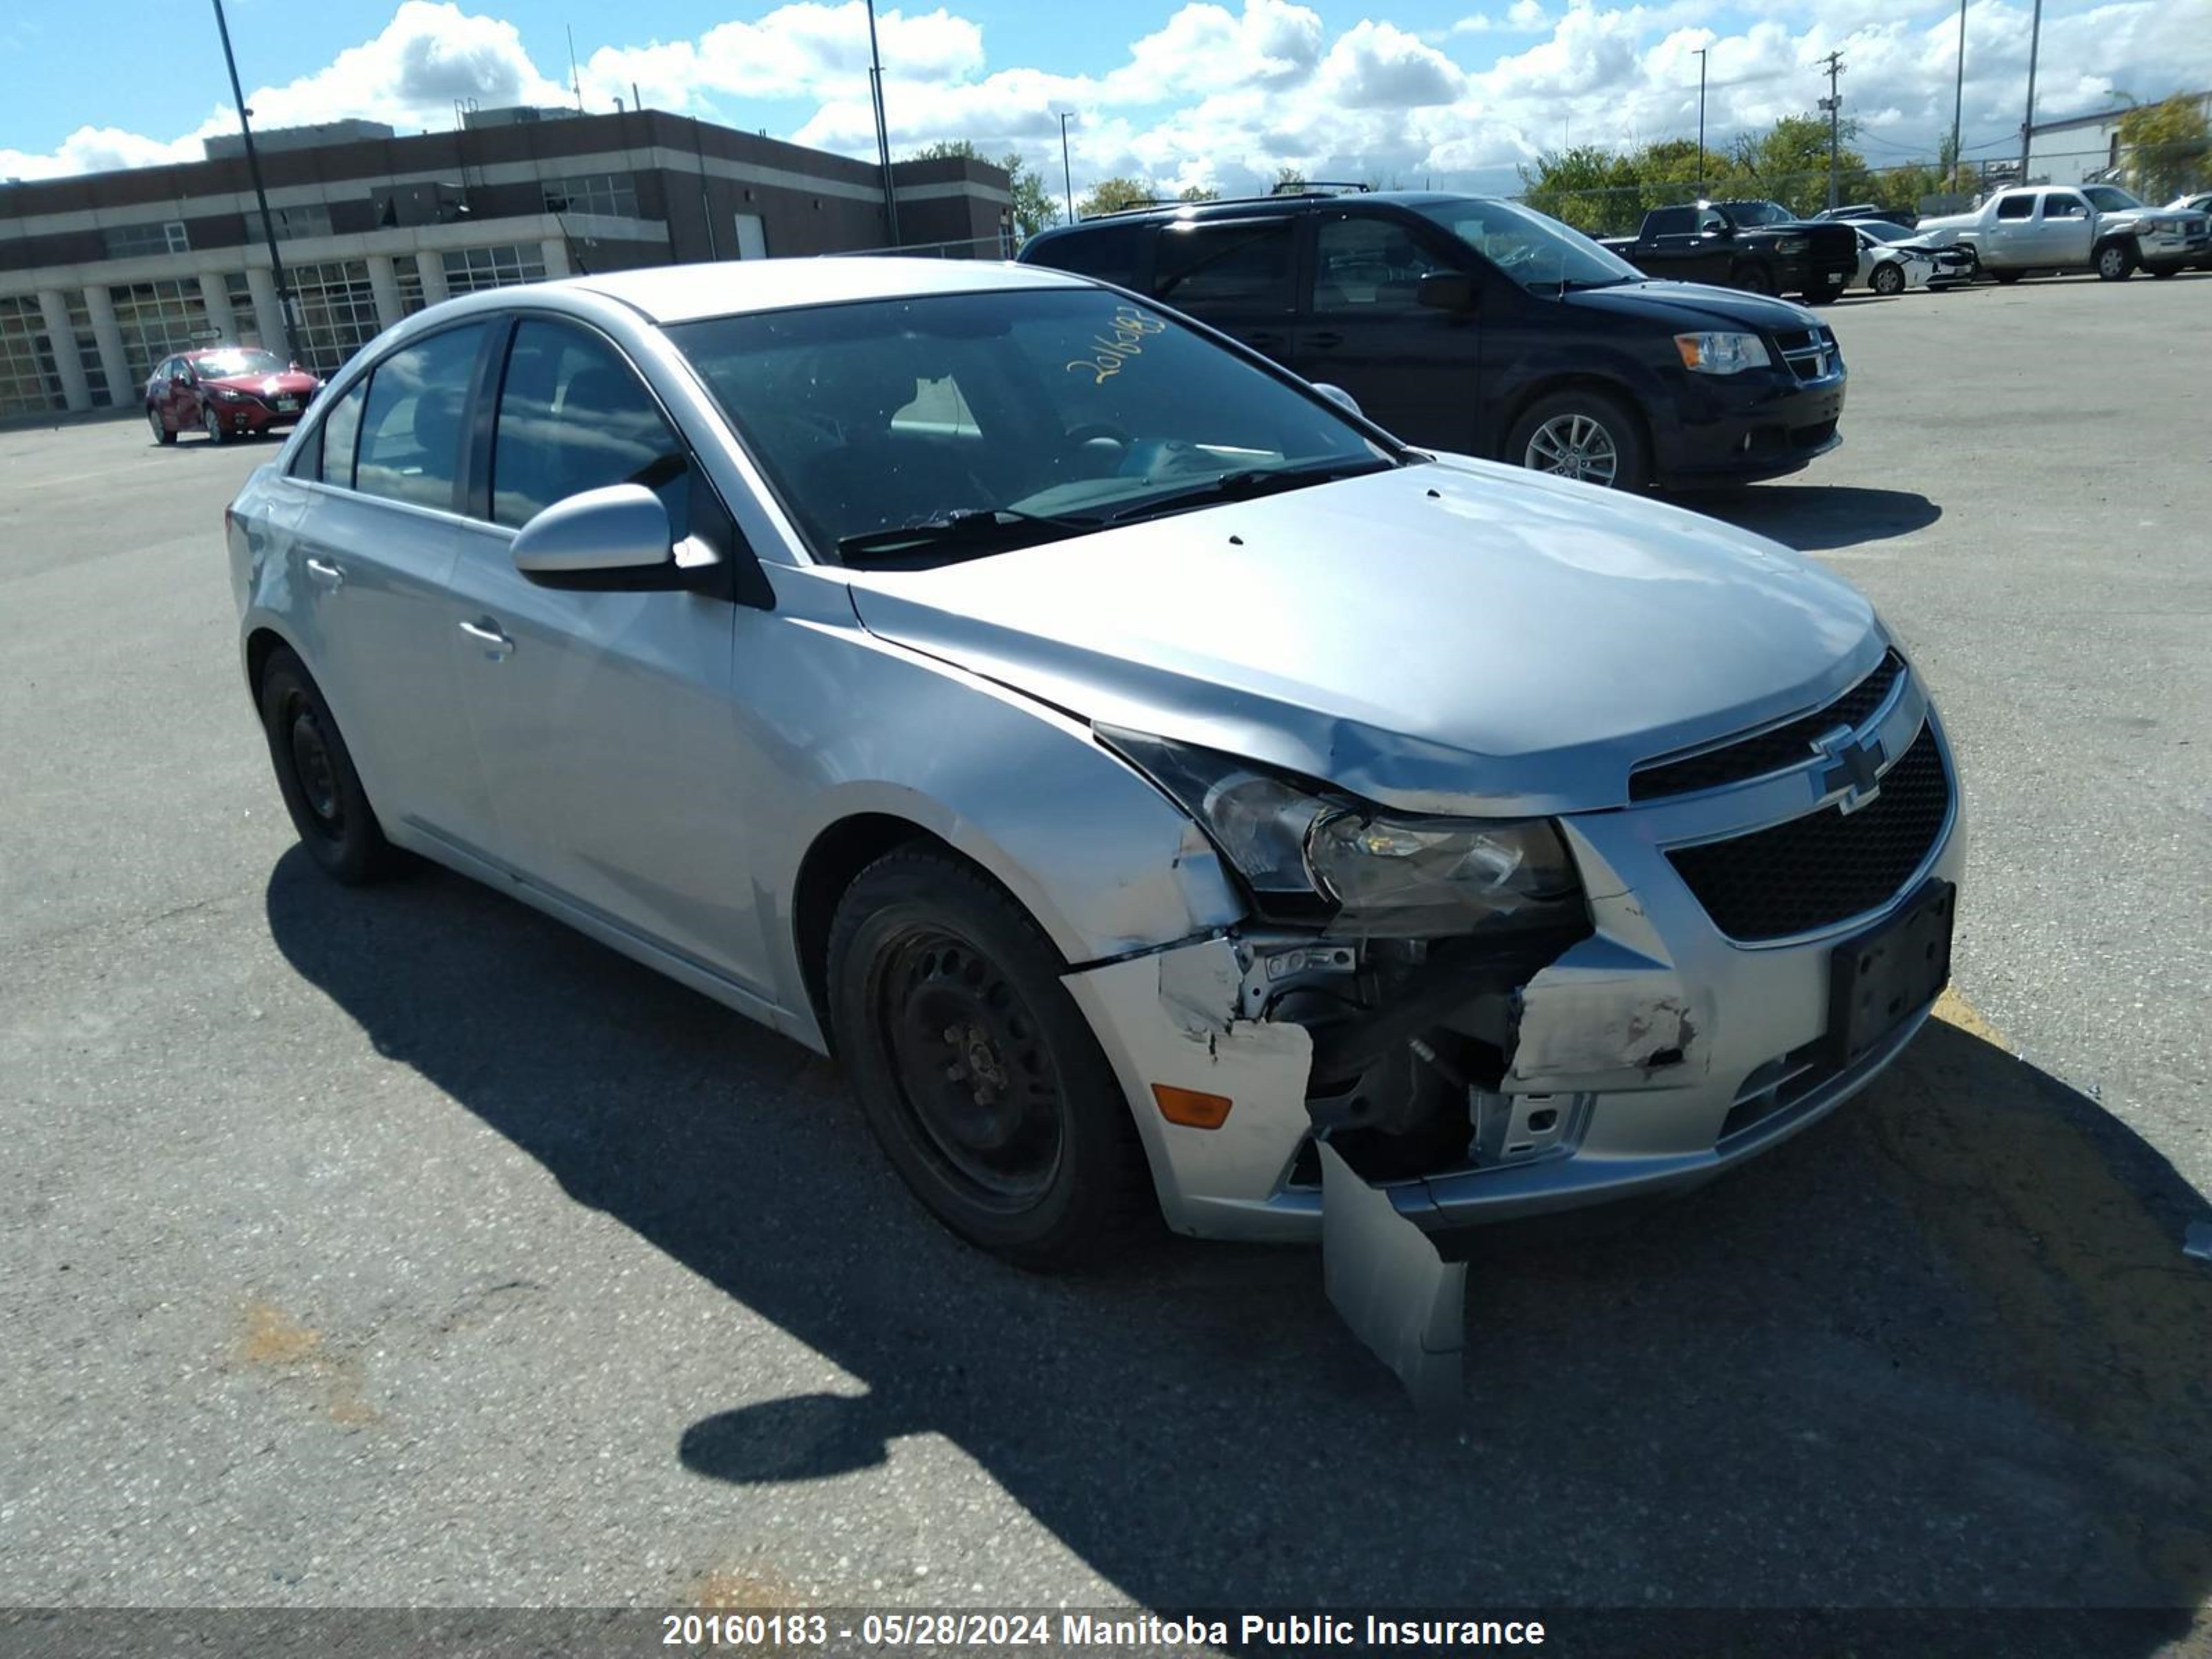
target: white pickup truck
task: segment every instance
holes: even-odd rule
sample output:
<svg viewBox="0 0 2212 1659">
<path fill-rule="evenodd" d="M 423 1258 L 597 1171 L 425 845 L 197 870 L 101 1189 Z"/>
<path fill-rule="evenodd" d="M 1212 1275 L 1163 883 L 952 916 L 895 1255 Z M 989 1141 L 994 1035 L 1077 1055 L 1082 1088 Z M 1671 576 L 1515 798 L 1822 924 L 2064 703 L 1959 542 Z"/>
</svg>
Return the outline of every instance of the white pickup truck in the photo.
<svg viewBox="0 0 2212 1659">
<path fill-rule="evenodd" d="M 1936 246 L 1972 246 L 1983 270 L 2001 283 L 2012 283 L 2032 272 L 2094 270 L 2105 280 L 2123 280 L 2139 267 L 2166 277 L 2212 254 L 2212 216 L 2184 210 L 2149 208 L 2124 191 L 2106 184 L 2079 186 L 2031 185 L 2000 190 L 1968 213 L 1920 220 L 1917 234 Z"/>
</svg>

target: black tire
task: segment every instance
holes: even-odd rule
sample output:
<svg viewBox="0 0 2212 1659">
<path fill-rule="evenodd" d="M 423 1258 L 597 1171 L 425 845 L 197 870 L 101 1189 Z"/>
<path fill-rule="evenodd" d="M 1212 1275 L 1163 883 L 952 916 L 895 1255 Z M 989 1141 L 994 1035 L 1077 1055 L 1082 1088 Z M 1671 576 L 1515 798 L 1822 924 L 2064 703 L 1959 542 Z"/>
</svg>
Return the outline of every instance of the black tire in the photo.
<svg viewBox="0 0 2212 1659">
<path fill-rule="evenodd" d="M 321 693 L 295 653 L 280 646 L 264 666 L 259 692 L 262 720 L 278 787 L 304 848 L 325 873 L 345 885 L 361 885 L 382 878 L 399 865 L 399 856 L 383 835 L 336 722 Z"/>
<path fill-rule="evenodd" d="M 2126 242 L 2115 240 L 2104 245 L 2095 252 L 2096 273 L 2102 281 L 2124 281 L 2134 273 L 2137 262 L 2134 248 Z"/>
<path fill-rule="evenodd" d="M 918 846 L 893 851 L 864 870 L 840 901 L 827 948 L 832 1035 L 881 1150 L 923 1206 L 955 1234 L 1019 1266 L 1039 1269 L 1098 1264 L 1125 1255 L 1162 1231 L 1148 1167 L 1128 1102 L 1085 1019 L 1060 981 L 1066 966 L 1036 923 L 1002 890 L 973 866 L 936 849 Z"/>
<path fill-rule="evenodd" d="M 2179 275 L 2184 267 L 2178 264 L 2163 264 L 2160 265 L 2145 265 L 2144 270 L 2155 279 L 2166 279 Z"/>
<path fill-rule="evenodd" d="M 158 410 L 149 406 L 147 411 L 150 428 L 155 441 L 161 445 L 174 445 L 178 434 L 166 426 Z"/>
<path fill-rule="evenodd" d="M 1514 465 L 1630 491 L 1644 489 L 1650 481 L 1650 453 L 1641 419 L 1618 399 L 1595 390 L 1575 387 L 1542 398 L 1522 412 L 1509 433 L 1501 459 Z M 1583 470 L 1577 471 L 1569 465 L 1545 465 L 1537 441 L 1539 434 L 1546 434 L 1552 446 L 1583 450 Z M 1593 422 L 1603 434 L 1603 444 L 1576 440 L 1575 420 Z M 1602 452 L 1608 446 L 1613 459 L 1611 476 L 1601 476 Z"/>
<path fill-rule="evenodd" d="M 1728 284 L 1746 292 L 1771 296 L 1777 290 L 1771 274 L 1765 265 L 1753 262 L 1746 262 L 1731 268 Z"/>
<path fill-rule="evenodd" d="M 228 442 L 231 435 L 228 428 L 224 427 L 218 414 L 210 407 L 204 411 L 203 427 L 210 441 L 218 445 Z"/>
<path fill-rule="evenodd" d="M 1990 273 L 1996 283 L 2002 285 L 2012 285 L 2021 281 L 2024 273 L 2021 271 L 2000 270 Z"/>
<path fill-rule="evenodd" d="M 1906 286 L 1903 270 L 1895 264 L 1887 262 L 1877 265 L 1872 274 L 1870 286 L 1876 295 L 1892 298 L 1902 293 Z"/>
</svg>

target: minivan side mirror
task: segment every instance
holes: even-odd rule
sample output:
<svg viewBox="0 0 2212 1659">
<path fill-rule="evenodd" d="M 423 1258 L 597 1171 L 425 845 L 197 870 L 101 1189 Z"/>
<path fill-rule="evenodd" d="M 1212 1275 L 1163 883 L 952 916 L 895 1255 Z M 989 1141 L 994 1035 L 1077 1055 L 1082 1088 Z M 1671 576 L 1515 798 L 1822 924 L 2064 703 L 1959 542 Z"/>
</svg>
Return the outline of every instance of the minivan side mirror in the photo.
<svg viewBox="0 0 2212 1659">
<path fill-rule="evenodd" d="M 511 549 L 514 565 L 528 580 L 550 588 L 585 591 L 653 591 L 693 588 L 710 585 L 718 560 L 695 540 L 686 540 L 680 558 L 666 509 L 659 497 L 641 484 L 623 483 L 583 492 L 553 503 L 530 520 L 517 534 Z"/>
<path fill-rule="evenodd" d="M 1474 276 L 1456 270 L 1425 273 L 1419 280 L 1416 293 L 1417 303 L 1423 307 L 1455 313 L 1470 313 L 1476 308 L 1478 289 Z"/>
</svg>

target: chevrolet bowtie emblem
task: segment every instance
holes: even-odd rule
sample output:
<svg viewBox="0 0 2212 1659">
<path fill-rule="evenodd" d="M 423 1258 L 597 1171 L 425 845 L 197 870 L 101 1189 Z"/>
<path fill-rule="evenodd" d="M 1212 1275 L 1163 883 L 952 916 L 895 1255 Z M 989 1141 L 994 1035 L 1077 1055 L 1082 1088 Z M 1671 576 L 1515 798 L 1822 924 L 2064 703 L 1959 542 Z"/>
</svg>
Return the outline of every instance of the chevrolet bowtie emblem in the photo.
<svg viewBox="0 0 2212 1659">
<path fill-rule="evenodd" d="M 1876 799 L 1880 792 L 1880 773 L 1886 757 L 1878 738 L 1861 742 L 1849 727 L 1840 726 L 1814 740 L 1813 746 L 1821 757 L 1836 763 L 1820 773 L 1820 789 L 1823 797 L 1839 790 L 1844 791 L 1838 805 L 1841 813 L 1850 814 Z"/>
</svg>

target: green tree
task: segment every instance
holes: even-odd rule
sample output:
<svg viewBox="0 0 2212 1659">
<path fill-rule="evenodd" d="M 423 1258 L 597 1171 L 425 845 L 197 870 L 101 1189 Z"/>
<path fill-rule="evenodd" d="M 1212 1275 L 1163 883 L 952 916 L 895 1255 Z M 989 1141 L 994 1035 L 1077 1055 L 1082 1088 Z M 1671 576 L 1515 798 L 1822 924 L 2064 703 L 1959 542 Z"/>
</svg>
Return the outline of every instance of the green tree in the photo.
<svg viewBox="0 0 2212 1659">
<path fill-rule="evenodd" d="M 1143 179 L 1117 175 L 1100 181 L 1079 203 L 1078 217 L 1086 218 L 1150 204 L 1155 198 L 1152 186 Z"/>
<path fill-rule="evenodd" d="M 2154 105 L 2137 106 L 2122 116 L 2118 129 L 2130 183 L 2136 194 L 2156 205 L 2189 191 L 2212 171 L 2212 142 L 2202 100 L 2178 95 Z"/>
<path fill-rule="evenodd" d="M 1019 153 L 1012 150 L 994 160 L 985 155 L 971 140 L 940 140 L 915 151 L 912 159 L 963 159 L 981 161 L 999 167 L 1009 175 L 1012 216 L 1022 236 L 1025 238 L 1059 222 L 1062 215 L 1059 202 L 1039 173 L 1029 166 Z"/>
<path fill-rule="evenodd" d="M 1735 169 L 1761 193 L 1803 215 L 1817 211 L 1826 204 L 1829 169 L 1829 126 L 1825 118 L 1809 114 L 1782 117 L 1763 133 L 1739 135 L 1730 154 Z M 1874 179 L 1862 156 L 1846 146 L 1856 131 L 1856 123 L 1845 118 L 1840 125 L 1837 159 L 1839 203 L 1867 200 Z"/>
<path fill-rule="evenodd" d="M 1287 193 L 1304 188 L 1308 181 L 1302 171 L 1294 166 L 1285 164 L 1278 167 L 1274 187 L 1278 192 Z"/>
<path fill-rule="evenodd" d="M 1219 199 L 1219 189 L 1210 185 L 1192 185 L 1185 187 L 1179 192 L 1177 200 L 1188 203 L 1212 202 Z"/>
<path fill-rule="evenodd" d="M 1524 164 L 1518 169 L 1528 205 L 1578 228 L 1593 233 L 1628 227 L 1641 216 L 1633 160 L 1593 144 L 1541 154 L 1532 167 Z"/>
</svg>

